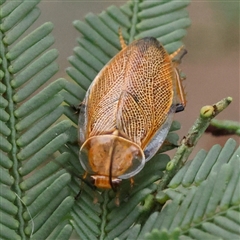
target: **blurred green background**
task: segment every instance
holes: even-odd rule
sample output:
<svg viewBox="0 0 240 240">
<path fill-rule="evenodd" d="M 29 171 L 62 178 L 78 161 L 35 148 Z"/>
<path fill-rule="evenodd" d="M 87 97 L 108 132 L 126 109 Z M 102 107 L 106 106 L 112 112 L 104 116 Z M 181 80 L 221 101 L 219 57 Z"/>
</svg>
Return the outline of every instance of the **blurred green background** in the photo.
<svg viewBox="0 0 240 240">
<path fill-rule="evenodd" d="M 192 24 L 188 30 L 188 34 L 184 40 L 188 53 L 184 58 L 181 68 L 187 76 L 187 80 L 183 82 L 187 93 L 187 106 L 185 111 L 175 115 L 175 119 L 181 122 L 182 128 L 179 132 L 180 139 L 185 135 L 199 114 L 200 108 L 205 105 L 212 104 L 227 96 L 233 97 L 233 103 L 222 113 L 217 118 L 239 121 L 240 117 L 239 104 L 240 80 L 239 63 L 240 54 L 239 45 L 240 1 L 195 1 L 193 0 L 188 8 Z M 82 20 L 88 12 L 99 13 L 111 5 L 122 6 L 127 1 L 83 1 L 79 0 L 77 1 L 42 1 L 39 6 L 42 12 L 37 24 L 46 21 L 50 21 L 54 23 L 55 27 L 53 33 L 56 40 L 55 47 L 59 50 L 60 54 L 58 61 L 61 69 L 55 78 L 62 77 L 66 77 L 65 69 L 69 66 L 67 59 L 73 53 L 73 49 L 77 44 L 76 39 L 80 35 L 73 27 L 72 22 L 77 19 Z M 193 154 L 203 147 L 207 151 L 213 144 L 220 143 L 222 146 L 228 137 L 214 137 L 206 133 L 199 143 Z M 239 138 L 235 136 L 235 140 L 239 141 Z"/>
</svg>

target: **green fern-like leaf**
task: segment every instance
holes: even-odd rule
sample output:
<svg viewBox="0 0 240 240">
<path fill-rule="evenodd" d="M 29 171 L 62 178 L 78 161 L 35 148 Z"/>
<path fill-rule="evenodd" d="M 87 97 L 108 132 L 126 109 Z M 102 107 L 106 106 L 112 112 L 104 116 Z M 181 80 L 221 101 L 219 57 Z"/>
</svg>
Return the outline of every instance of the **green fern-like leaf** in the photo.
<svg viewBox="0 0 240 240">
<path fill-rule="evenodd" d="M 236 149 L 236 142 L 230 138 L 222 149 L 219 145 L 213 146 L 211 150 L 207 153 L 203 150 L 198 153 L 194 159 L 184 166 L 172 180 L 169 185 L 168 189 L 164 190 L 171 202 L 167 203 L 162 212 L 156 212 L 151 215 L 143 227 L 141 231 L 135 239 L 153 239 L 165 235 L 168 237 L 164 239 L 238 239 L 239 235 L 240 223 L 239 218 L 240 214 L 239 210 L 240 202 L 240 183 L 239 179 L 240 165 L 240 147 Z M 175 233 L 179 234 L 179 238 L 172 238 Z"/>
<path fill-rule="evenodd" d="M 1 214 L 0 233 L 1 239 L 25 239 L 31 237 L 37 239 L 45 239 L 56 228 L 61 226 L 61 230 L 69 226 L 69 221 L 64 220 L 74 202 L 67 186 L 70 181 L 70 175 L 53 162 L 46 163 L 59 151 L 59 148 L 69 141 L 66 132 L 71 129 L 72 123 L 68 120 L 57 122 L 65 110 L 61 105 L 64 99 L 62 92 L 67 82 L 63 79 L 58 80 L 39 91 L 40 87 L 47 83 L 58 70 L 58 65 L 54 62 L 58 55 L 57 50 L 48 48 L 55 42 L 51 32 L 53 28 L 52 23 L 45 23 L 26 35 L 26 30 L 33 24 L 40 14 L 37 5 L 39 1 L 22 1 L 14 2 L 8 1 L 1 6 L 1 71 L 1 96 L 2 100 L 1 111 L 1 143 L 0 148 L 1 182 Z M 66 153 L 55 157 L 57 162 L 63 163 L 70 156 Z M 70 236 L 72 230 L 67 231 Z"/>
</svg>

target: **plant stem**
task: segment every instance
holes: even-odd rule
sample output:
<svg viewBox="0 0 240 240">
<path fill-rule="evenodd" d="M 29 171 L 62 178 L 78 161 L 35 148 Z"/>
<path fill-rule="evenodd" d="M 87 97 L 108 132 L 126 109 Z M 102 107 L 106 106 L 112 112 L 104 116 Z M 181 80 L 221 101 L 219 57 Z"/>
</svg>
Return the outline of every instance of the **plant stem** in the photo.
<svg viewBox="0 0 240 240">
<path fill-rule="evenodd" d="M 179 147 L 178 148 L 176 153 L 172 160 L 167 164 L 166 171 L 161 181 L 158 186 L 158 192 L 164 189 L 176 173 L 182 166 L 187 160 L 193 149 L 196 145 L 198 141 L 205 131 L 209 125 L 212 119 L 216 116 L 222 111 L 232 102 L 232 97 L 228 97 L 223 99 L 217 103 L 211 106 L 204 106 L 200 111 L 200 115 L 199 117 L 194 124 L 190 129 L 186 137 L 183 138 Z"/>
</svg>

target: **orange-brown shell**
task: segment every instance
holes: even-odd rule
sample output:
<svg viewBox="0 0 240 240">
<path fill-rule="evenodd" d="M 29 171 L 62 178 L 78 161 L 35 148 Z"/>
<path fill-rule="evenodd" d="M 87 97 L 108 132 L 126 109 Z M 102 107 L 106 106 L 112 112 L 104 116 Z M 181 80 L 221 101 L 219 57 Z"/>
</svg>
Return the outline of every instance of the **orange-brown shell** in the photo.
<svg viewBox="0 0 240 240">
<path fill-rule="evenodd" d="M 80 152 L 80 160 L 82 165 L 87 172 L 94 175 L 93 178 L 97 187 L 106 188 L 112 187 L 114 183 L 118 184 L 121 178 L 130 178 L 142 169 L 146 161 L 150 159 L 156 152 L 166 137 L 171 124 L 171 116 L 175 110 L 174 98 L 175 86 L 175 75 L 171 57 L 156 39 L 150 37 L 135 41 L 121 51 L 101 70 L 92 83 L 88 90 L 81 107 L 79 121 L 80 131 L 79 129 L 80 142 L 82 145 Z"/>
<path fill-rule="evenodd" d="M 147 146 L 153 136 L 165 121 L 173 101 L 173 82 L 174 74 L 171 60 L 168 54 L 165 50 L 155 38 L 145 38 L 140 40 L 135 41 L 116 55 L 98 74 L 90 87 L 85 100 L 83 104 L 86 104 L 87 113 L 87 119 L 84 133 L 82 137 L 83 141 L 90 137 L 106 134 L 111 134 L 117 129 L 120 133 L 120 135 L 136 143 L 143 149 Z"/>
</svg>

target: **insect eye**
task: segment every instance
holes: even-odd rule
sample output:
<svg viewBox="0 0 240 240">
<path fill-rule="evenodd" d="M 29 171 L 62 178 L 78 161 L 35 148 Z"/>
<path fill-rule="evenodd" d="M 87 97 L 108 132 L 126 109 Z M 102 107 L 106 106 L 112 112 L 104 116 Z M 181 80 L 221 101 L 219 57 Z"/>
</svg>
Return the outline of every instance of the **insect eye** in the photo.
<svg viewBox="0 0 240 240">
<path fill-rule="evenodd" d="M 94 187 L 96 181 L 94 177 L 90 177 L 90 181 L 89 179 L 90 185 L 91 183 Z"/>
</svg>

